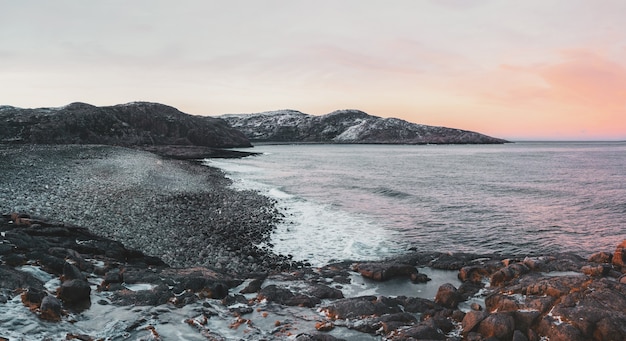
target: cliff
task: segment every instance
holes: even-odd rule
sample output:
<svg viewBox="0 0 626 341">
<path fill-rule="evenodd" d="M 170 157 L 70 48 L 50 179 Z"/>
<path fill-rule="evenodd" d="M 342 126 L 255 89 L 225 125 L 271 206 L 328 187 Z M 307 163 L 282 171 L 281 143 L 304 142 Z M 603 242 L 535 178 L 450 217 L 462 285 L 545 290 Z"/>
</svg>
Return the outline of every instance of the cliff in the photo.
<svg viewBox="0 0 626 341">
<path fill-rule="evenodd" d="M 509 142 L 504 140 L 469 131 L 464 130 L 411 123 L 397 118 L 384 118 L 373 116 L 359 110 L 340 110 L 321 116 L 315 116 L 292 110 L 283 110 L 252 114 L 232 114 L 219 116 L 235 128 L 240 129 L 252 142 L 296 142 L 319 143 L 352 143 L 375 144 L 499 144 Z"/>
<path fill-rule="evenodd" d="M 0 122 L 3 128 L 0 132 L 0 143 L 70 144 L 100 144 L 126 146 L 165 145 L 185 145 L 223 148 L 228 147 L 251 147 L 249 140 L 239 131 L 231 127 L 223 120 L 215 118 L 189 115 L 169 106 L 155 103 L 141 102 L 134 102 L 120 105 L 99 107 L 83 103 L 73 103 L 62 107 L 50 108 L 25 109 L 8 106 L 0 106 Z"/>
</svg>

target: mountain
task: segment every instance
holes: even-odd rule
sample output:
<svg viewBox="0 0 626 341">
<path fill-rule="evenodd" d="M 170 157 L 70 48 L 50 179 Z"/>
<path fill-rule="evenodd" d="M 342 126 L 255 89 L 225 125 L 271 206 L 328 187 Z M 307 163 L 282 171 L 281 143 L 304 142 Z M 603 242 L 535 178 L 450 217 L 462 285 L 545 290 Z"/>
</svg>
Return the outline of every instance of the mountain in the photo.
<svg viewBox="0 0 626 341">
<path fill-rule="evenodd" d="M 159 145 L 184 145 L 222 148 L 231 147 L 251 147 L 249 140 L 239 131 L 230 127 L 228 123 L 218 118 L 189 115 L 167 105 L 145 102 L 134 102 L 120 105 L 99 107 L 83 103 L 73 103 L 62 107 L 50 108 L 25 109 L 8 106 L 0 106 L 0 143 L 72 144 L 102 144 L 126 146 Z"/>
<path fill-rule="evenodd" d="M 253 142 L 297 142 L 320 143 L 351 143 L 374 144 L 499 144 L 509 142 L 504 140 L 469 131 L 457 129 L 416 124 L 395 118 L 384 118 L 373 116 L 359 110 L 340 110 L 321 116 L 315 116 L 292 110 L 282 110 L 251 114 L 231 114 L 219 116 L 235 128 L 239 129 Z"/>
</svg>

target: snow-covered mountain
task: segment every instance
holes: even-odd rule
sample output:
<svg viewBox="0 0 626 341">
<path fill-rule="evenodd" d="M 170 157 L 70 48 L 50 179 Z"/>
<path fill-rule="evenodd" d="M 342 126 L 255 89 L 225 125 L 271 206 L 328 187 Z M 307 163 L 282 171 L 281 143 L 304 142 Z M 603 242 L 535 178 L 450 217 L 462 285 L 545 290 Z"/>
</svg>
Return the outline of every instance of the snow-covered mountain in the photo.
<svg viewBox="0 0 626 341">
<path fill-rule="evenodd" d="M 294 110 L 281 110 L 252 114 L 233 114 L 223 115 L 219 117 L 227 121 L 232 127 L 240 130 L 253 142 L 297 142 L 320 143 L 420 144 L 497 144 L 509 142 L 504 140 L 469 131 L 457 129 L 424 125 L 412 123 L 396 118 L 384 118 L 373 116 L 358 110 L 340 110 L 321 116 L 310 115 Z"/>
</svg>

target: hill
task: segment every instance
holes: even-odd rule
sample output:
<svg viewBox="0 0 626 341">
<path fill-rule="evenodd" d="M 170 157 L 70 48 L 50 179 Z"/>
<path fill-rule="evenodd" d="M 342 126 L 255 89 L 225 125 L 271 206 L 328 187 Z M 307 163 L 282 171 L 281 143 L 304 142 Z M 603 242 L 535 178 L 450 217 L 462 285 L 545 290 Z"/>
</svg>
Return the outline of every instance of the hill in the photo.
<svg viewBox="0 0 626 341">
<path fill-rule="evenodd" d="M 358 110 L 340 110 L 321 116 L 315 116 L 292 110 L 281 110 L 252 114 L 231 114 L 219 116 L 232 126 L 242 131 L 252 142 L 333 143 L 392 144 L 499 144 L 509 142 L 504 140 L 465 130 L 416 124 L 395 118 L 384 118 L 373 116 Z"/>
<path fill-rule="evenodd" d="M 84 103 L 73 103 L 62 107 L 50 108 L 25 109 L 8 106 L 0 106 L 0 121 L 3 127 L 0 131 L 0 143 L 68 144 L 102 144 L 123 146 L 172 145 L 215 147 L 219 148 L 251 146 L 249 140 L 239 131 L 231 127 L 223 120 L 211 117 L 189 115 L 167 105 L 145 102 L 134 102 L 132 103 L 99 107 Z"/>
</svg>

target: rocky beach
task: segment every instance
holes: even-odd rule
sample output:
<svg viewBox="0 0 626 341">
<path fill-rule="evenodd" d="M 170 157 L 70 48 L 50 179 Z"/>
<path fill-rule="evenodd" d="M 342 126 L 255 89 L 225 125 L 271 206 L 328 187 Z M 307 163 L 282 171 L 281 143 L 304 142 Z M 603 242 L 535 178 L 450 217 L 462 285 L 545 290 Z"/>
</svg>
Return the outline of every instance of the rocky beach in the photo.
<svg viewBox="0 0 626 341">
<path fill-rule="evenodd" d="M 147 151 L 99 145 L 4 145 L 0 147 L 0 197 L 2 241 L 0 245 L 0 300 L 4 305 L 1 321 L 0 338 L 11 340 L 52 339 L 108 340 L 135 339 L 148 340 L 187 339 L 191 340 L 266 339 L 325 340 L 341 339 L 440 340 L 617 340 L 626 339 L 626 242 L 617 241 L 615 250 L 599 250 L 587 259 L 571 253 L 528 257 L 524 255 L 480 255 L 409 250 L 401 256 L 378 262 L 348 261 L 316 268 L 291 260 L 290 255 L 275 255 L 266 242 L 276 222 L 281 218 L 270 200 L 254 192 L 233 190 L 220 170 L 172 157 L 175 151 L 161 151 L 162 157 Z"/>
</svg>

